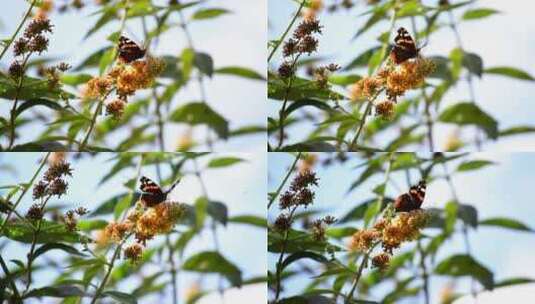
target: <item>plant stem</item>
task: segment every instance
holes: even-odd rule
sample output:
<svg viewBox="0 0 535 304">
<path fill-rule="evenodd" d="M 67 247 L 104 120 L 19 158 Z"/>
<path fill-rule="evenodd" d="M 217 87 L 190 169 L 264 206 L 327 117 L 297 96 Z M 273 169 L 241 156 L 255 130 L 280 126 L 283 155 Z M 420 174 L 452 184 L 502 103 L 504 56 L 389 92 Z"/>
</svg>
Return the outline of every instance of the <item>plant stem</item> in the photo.
<svg viewBox="0 0 535 304">
<path fill-rule="evenodd" d="M 167 245 L 169 251 L 168 262 L 169 262 L 171 266 L 171 271 L 170 269 L 171 276 L 172 290 L 173 294 L 172 296 L 173 304 L 178 304 L 178 300 L 177 296 L 178 292 L 177 279 L 177 273 L 176 264 L 174 258 L 174 252 L 172 244 L 171 244 L 169 235 L 166 235 L 166 247 Z"/>
<path fill-rule="evenodd" d="M 38 228 L 34 231 L 31 246 L 30 251 L 27 256 L 27 267 L 26 267 L 28 271 L 26 287 L 24 293 L 28 292 L 29 289 L 32 281 L 32 265 L 35 258 L 34 256 L 35 252 L 35 249 L 37 242 L 39 232 L 40 234 L 42 222 L 42 218 L 38 221 L 37 227 Z M 45 206 L 52 196 L 52 194 L 49 194 L 44 201 L 41 206 L 41 210 L 44 211 Z"/>
<path fill-rule="evenodd" d="M 79 147 L 79 150 L 83 152 L 85 148 L 96 123 L 97 118 L 102 109 L 105 100 L 109 93 L 107 95 L 100 100 L 99 101 L 95 111 L 92 117 L 89 128 L 84 138 Z"/>
<path fill-rule="evenodd" d="M 108 264 L 108 270 L 105 275 L 94 296 L 91 302 L 91 304 L 95 304 L 97 300 L 100 296 L 108 280 L 114 266 L 114 264 L 116 260 L 119 256 L 121 251 L 122 245 L 122 243 L 120 243 L 115 250 L 113 255 L 112 258 Z M 130 236 L 128 236 L 124 238 L 126 239 Z"/>
<path fill-rule="evenodd" d="M 359 126 L 355 135 L 350 144 L 349 149 L 350 153 L 355 151 L 355 146 L 356 146 L 361 133 L 364 127 L 366 120 L 367 117 L 370 113 L 373 106 L 373 100 L 369 100 L 366 107 L 362 118 L 361 119 Z"/>
<path fill-rule="evenodd" d="M 279 140 L 278 144 L 277 149 L 280 149 L 283 143 L 284 139 L 284 121 L 286 117 L 286 113 L 285 113 L 288 100 L 292 85 L 295 78 L 295 74 L 294 75 L 293 73 L 288 82 L 286 89 L 282 107 L 279 113 Z M 291 70 L 295 73 L 295 68 L 297 62 L 301 54 L 298 54 L 294 59 L 291 66 Z"/>
<path fill-rule="evenodd" d="M 19 95 L 22 88 L 23 80 L 24 80 L 25 68 L 26 65 L 28 60 L 32 53 L 30 52 L 24 59 L 22 63 L 22 68 L 23 72 L 18 81 L 16 92 L 16 93 L 13 106 L 10 112 L 10 132 L 9 143 L 8 148 L 11 149 L 14 143 L 15 138 L 15 134 L 16 112 L 19 99 Z"/>
<path fill-rule="evenodd" d="M 282 35 L 279 40 L 276 41 L 275 45 L 271 51 L 268 57 L 268 63 L 270 62 L 273 56 L 276 51 L 280 46 L 286 37 L 296 20 L 300 14 L 300 13 L 306 2 L 307 1 L 303 0 L 300 5 L 298 9 Z"/>
<path fill-rule="evenodd" d="M 421 245 L 421 240 L 418 240 L 417 245 L 418 252 L 419 252 L 421 257 L 420 262 L 420 267 L 422 270 L 422 277 L 424 285 L 423 286 L 425 300 L 425 304 L 429 304 L 430 303 L 429 282 L 429 276 L 427 271 L 427 267 L 425 263 L 425 254 Z"/>
<path fill-rule="evenodd" d="M 373 247 L 364 255 L 364 256 L 362 261 L 358 269 L 353 281 L 352 286 L 346 298 L 346 303 L 350 303 L 353 298 L 356 288 L 361 277 L 366 264 L 367 264 L 368 259 L 370 254 Z"/>
<path fill-rule="evenodd" d="M 12 214 L 20 203 L 22 199 L 32 185 L 44 166 L 47 162 L 49 156 L 50 156 L 51 152 L 48 152 L 44 158 L 42 160 L 38 168 L 30 180 L 24 187 L 23 191 L 13 206 L 8 213 L 0 229 L 0 233 L 2 231 L 9 220 Z"/>
<path fill-rule="evenodd" d="M 280 184 L 275 193 L 270 199 L 268 205 L 268 210 L 269 210 L 271 206 L 277 198 L 282 190 L 288 179 L 295 168 L 296 165 L 301 156 L 302 152 L 298 152 L 297 156 L 295 157 L 294 161 L 288 171 L 286 175 Z"/>
<path fill-rule="evenodd" d="M 425 105 L 424 111 L 425 115 L 427 130 L 427 140 L 428 138 L 430 152 L 434 152 L 433 127 L 433 122 L 430 110 L 431 101 L 428 97 L 424 86 L 422 86 L 421 91 L 423 99 L 424 99 Z M 418 45 L 418 38 L 415 33 L 418 33 L 416 25 L 416 21 L 414 16 L 412 16 L 411 21 L 413 32 L 415 35 L 414 37 L 416 45 Z M 428 27 L 425 33 L 429 34 L 430 29 Z"/>
<path fill-rule="evenodd" d="M 276 304 L 279 298 L 281 290 L 282 263 L 287 245 L 289 234 L 289 229 L 285 231 L 284 239 L 283 239 L 281 251 L 276 266 L 276 293 L 274 303 Z M 291 223 L 293 220 L 293 216 L 298 206 L 294 206 L 289 215 L 288 221 Z"/>
<path fill-rule="evenodd" d="M 6 276 L 6 278 L 9 278 L 9 282 L 10 282 L 13 293 L 17 302 L 15 303 L 21 303 L 21 298 L 18 290 L 14 280 L 13 279 L 5 262 L 1 254 L 0 255 L 0 264 Z"/>
<path fill-rule="evenodd" d="M 151 90 L 151 95 L 154 100 L 155 104 L 155 111 L 157 120 L 158 130 L 157 137 L 158 135 L 158 141 L 160 152 L 165 152 L 164 132 L 163 117 L 162 118 L 160 98 L 158 96 L 157 92 L 156 87 L 153 86 Z M 142 27 L 146 43 L 150 43 L 150 39 L 148 34 L 148 30 L 145 16 L 143 16 L 141 20 L 142 20 Z"/>
<path fill-rule="evenodd" d="M 188 47 L 195 53 L 195 49 L 193 40 L 192 36 L 190 32 L 184 16 L 181 10 L 178 11 L 180 21 L 180 25 L 186 37 L 188 43 Z M 204 78 L 202 72 L 199 71 L 199 74 L 197 78 L 198 83 L 199 87 L 199 91 L 202 103 L 207 104 L 207 96 L 204 84 Z M 211 131 L 208 127 L 206 135 L 206 140 L 209 150 L 213 150 L 213 144 L 211 135 Z"/>
<path fill-rule="evenodd" d="M 7 44 L 4 48 L 0 54 L 0 59 L 2 58 L 7 51 L 11 45 L 22 28 L 22 27 L 29 16 L 30 16 L 31 12 L 37 1 L 38 0 L 33 0 L 30 5 L 23 18 L 19 24 L 16 30 L 12 36 L 7 43 Z"/>
<path fill-rule="evenodd" d="M 464 49 L 461 37 L 459 32 L 457 26 L 453 13 L 449 10 L 448 13 L 450 23 L 450 27 L 455 36 L 458 48 L 462 50 L 464 56 Z M 472 75 L 471 71 L 468 71 L 467 80 L 468 87 L 469 89 L 470 101 L 475 104 L 476 103 L 475 96 L 475 92 L 474 88 Z M 476 131 L 475 141 L 478 151 L 481 151 L 482 147 L 481 148 L 482 144 L 480 136 L 480 131 L 478 128 Z"/>
</svg>

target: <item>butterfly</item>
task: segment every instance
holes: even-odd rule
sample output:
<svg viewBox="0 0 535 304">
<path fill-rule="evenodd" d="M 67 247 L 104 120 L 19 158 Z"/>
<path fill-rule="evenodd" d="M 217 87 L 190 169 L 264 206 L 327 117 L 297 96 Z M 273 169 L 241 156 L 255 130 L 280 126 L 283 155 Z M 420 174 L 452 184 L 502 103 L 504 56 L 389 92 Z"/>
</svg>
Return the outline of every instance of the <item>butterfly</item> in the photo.
<svg viewBox="0 0 535 304">
<path fill-rule="evenodd" d="M 390 54 L 391 60 L 396 64 L 400 64 L 404 62 L 409 59 L 416 58 L 419 54 L 421 48 L 417 48 L 413 39 L 405 28 L 401 27 L 397 30 L 397 35 L 394 40 L 395 44 Z"/>
<path fill-rule="evenodd" d="M 418 185 L 412 186 L 408 192 L 401 195 L 396 198 L 394 202 L 394 207 L 397 212 L 409 212 L 413 210 L 420 209 L 421 206 L 425 198 L 426 188 L 426 181 L 419 181 Z"/>
<path fill-rule="evenodd" d="M 129 63 L 138 59 L 142 58 L 146 53 L 146 49 L 143 49 L 130 39 L 124 36 L 120 36 L 118 45 L 119 59 L 125 63 Z"/>
<path fill-rule="evenodd" d="M 168 190 L 164 191 L 160 186 L 150 179 L 144 176 L 140 177 L 140 189 L 142 193 L 140 199 L 147 207 L 153 207 L 161 203 L 166 200 L 168 195 L 175 187 L 180 181 L 180 179 L 175 182 Z"/>
</svg>

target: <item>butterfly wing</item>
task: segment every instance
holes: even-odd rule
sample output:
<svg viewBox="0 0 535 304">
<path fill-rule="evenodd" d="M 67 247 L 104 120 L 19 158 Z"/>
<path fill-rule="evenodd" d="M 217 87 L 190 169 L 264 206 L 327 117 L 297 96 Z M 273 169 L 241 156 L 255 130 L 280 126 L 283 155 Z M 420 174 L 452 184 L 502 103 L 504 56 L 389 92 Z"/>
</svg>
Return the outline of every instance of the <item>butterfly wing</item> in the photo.
<svg viewBox="0 0 535 304">
<path fill-rule="evenodd" d="M 124 36 L 119 37 L 118 51 L 120 60 L 126 63 L 129 63 L 136 60 L 142 58 L 145 54 L 147 50 L 143 49 L 130 39 Z"/>
<path fill-rule="evenodd" d="M 390 56 L 392 60 L 395 64 L 399 64 L 409 59 L 414 58 L 418 56 L 418 50 L 413 39 L 405 28 L 402 27 L 398 29 L 397 35 L 394 40 L 395 44 L 391 52 Z"/>
<path fill-rule="evenodd" d="M 394 202 L 394 207 L 397 212 L 409 212 L 420 208 L 425 198 L 426 189 L 426 185 L 424 181 L 420 181 L 420 183 L 416 186 L 412 186 L 408 192 L 398 196 Z"/>
<path fill-rule="evenodd" d="M 166 194 L 162 191 L 161 187 L 150 179 L 144 176 L 142 176 L 140 180 L 141 184 L 140 189 L 142 193 L 140 199 L 147 207 L 151 207 L 156 205 L 162 202 L 166 199 Z"/>
</svg>

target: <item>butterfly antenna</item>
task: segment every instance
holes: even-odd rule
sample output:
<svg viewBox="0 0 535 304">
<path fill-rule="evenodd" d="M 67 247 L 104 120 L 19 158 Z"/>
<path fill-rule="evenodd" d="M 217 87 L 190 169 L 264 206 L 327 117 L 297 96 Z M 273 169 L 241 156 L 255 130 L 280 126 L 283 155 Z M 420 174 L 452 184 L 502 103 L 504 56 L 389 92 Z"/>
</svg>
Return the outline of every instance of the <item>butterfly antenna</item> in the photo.
<svg viewBox="0 0 535 304">
<path fill-rule="evenodd" d="M 167 193 L 169 193 L 180 183 L 181 179 L 182 178 L 178 178 L 171 186 L 166 192 Z"/>
</svg>

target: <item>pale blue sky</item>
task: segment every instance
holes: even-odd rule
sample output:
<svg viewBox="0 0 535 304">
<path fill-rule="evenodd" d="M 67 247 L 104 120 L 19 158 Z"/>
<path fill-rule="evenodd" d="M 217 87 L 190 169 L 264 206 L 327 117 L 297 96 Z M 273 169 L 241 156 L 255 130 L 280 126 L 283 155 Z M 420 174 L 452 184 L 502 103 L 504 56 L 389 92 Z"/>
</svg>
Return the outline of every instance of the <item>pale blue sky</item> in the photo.
<svg viewBox="0 0 535 304">
<path fill-rule="evenodd" d="M 202 158 L 200 162 L 202 168 L 210 158 L 217 156 L 233 156 L 242 158 L 246 161 L 231 168 L 206 170 L 203 176 L 210 198 L 227 204 L 230 216 L 250 214 L 265 217 L 266 169 L 266 157 L 258 157 L 243 153 L 222 153 Z M 53 204 L 62 202 L 74 206 L 83 206 L 93 211 L 102 201 L 128 190 L 122 184 L 135 174 L 134 169 L 124 170 L 103 186 L 97 188 L 97 182 L 106 174 L 113 163 L 108 161 L 113 157 L 113 153 L 103 153 L 94 158 L 86 157 L 78 162 L 73 162 L 73 176 L 70 180 L 68 194 L 59 200 L 53 200 Z M 218 234 L 221 244 L 221 252 L 241 269 L 245 279 L 264 275 L 266 270 L 266 230 L 245 225 L 231 224 L 225 228 L 218 228 Z M 45 154 L 29 153 L 0 153 L 0 166 L 8 164 L 16 169 L 17 176 L 2 170 L 0 176 L 0 185 L 10 184 L 28 181 L 37 167 L 39 157 Z M 193 205 L 195 199 L 202 195 L 199 183 L 193 175 L 186 175 L 171 194 L 171 198 Z M 213 250 L 214 246 L 212 235 L 208 231 L 192 241 L 185 254 L 186 257 L 203 250 Z M 265 298 L 265 288 L 258 286 L 232 292 L 235 293 L 246 292 L 250 300 L 260 301 Z M 180 289 L 183 293 L 199 276 L 189 273 L 180 275 Z M 19 253 L 20 246 L 11 246 L 1 253 L 10 259 L 15 258 L 24 259 L 24 254 Z M 35 286 L 43 286 L 50 277 L 46 273 L 40 272 Z M 216 276 L 210 275 L 202 284 L 207 288 L 215 288 Z M 19 207 L 23 214 L 31 204 L 31 195 L 27 195 Z M 139 283 L 134 281 L 127 281 L 119 290 L 126 291 Z M 142 174 L 156 178 L 155 168 L 151 167 L 143 170 Z M 150 267 L 144 270 L 145 275 L 159 269 Z M 192 168 L 189 164 L 185 169 L 191 172 Z M 157 238 L 155 242 L 162 241 Z"/>
<path fill-rule="evenodd" d="M 478 209 L 479 219 L 495 217 L 510 217 L 535 228 L 534 218 L 535 212 L 531 191 L 535 180 L 531 168 L 535 168 L 535 155 L 528 153 L 473 153 L 465 159 L 482 159 L 494 161 L 497 165 L 471 173 L 461 173 L 454 175 L 454 183 L 461 203 L 474 205 Z M 535 278 L 535 263 L 531 256 L 531 248 L 535 248 L 535 234 L 485 227 L 480 227 L 477 231 L 470 234 L 470 241 L 474 256 L 493 271 L 497 281 L 511 277 L 528 277 Z M 349 194 L 346 194 L 352 182 L 357 179 L 363 168 L 355 169 L 357 164 L 362 164 L 363 160 L 354 157 L 343 165 L 337 164 L 331 167 L 316 166 L 316 172 L 320 179 L 315 201 L 311 210 L 320 210 L 339 218 L 363 201 L 374 197 L 372 189 L 384 181 L 384 177 L 379 175 L 371 179 Z M 269 173 L 268 178 L 268 190 L 273 191 L 277 187 L 293 160 L 293 156 L 283 153 L 270 153 L 268 160 Z M 452 198 L 447 183 L 443 181 L 434 181 L 428 185 L 424 208 L 432 207 L 441 208 Z M 437 261 L 454 253 L 464 253 L 464 244 L 460 234 L 446 243 L 437 256 Z M 392 197 L 407 189 L 405 175 L 401 172 L 392 176 L 399 190 L 391 184 L 387 188 L 387 195 Z M 292 287 L 286 287 L 287 295 L 295 294 L 310 281 L 302 275 L 299 279 L 292 281 Z M 437 303 L 438 293 L 448 280 L 442 279 L 432 281 L 431 288 L 433 303 Z M 458 282 L 456 286 L 460 292 L 469 290 L 469 280 L 463 279 Z M 273 221 L 278 211 L 274 205 L 268 214 L 269 223 Z M 273 255 L 268 255 L 268 269 L 272 269 L 275 262 Z M 522 300 L 521 292 L 514 303 L 528 303 Z M 360 228 L 360 224 L 351 222 L 351 227 Z M 381 300 L 373 294 L 368 299 Z M 418 177 L 417 172 L 412 172 L 413 180 Z M 425 233 L 434 234 L 433 229 L 428 229 Z M 450 172 L 457 166 L 450 164 Z M 415 303 L 413 298 L 405 303 Z M 420 298 L 417 303 L 423 303 Z M 382 293 L 385 289 L 379 289 Z"/>
<path fill-rule="evenodd" d="M 510 66 L 523 69 L 535 77 L 535 41 L 532 34 L 535 30 L 535 20 L 532 15 L 535 5 L 532 1 L 518 0 L 501 1 L 497 0 L 476 1 L 473 7 L 494 8 L 502 13 L 482 20 L 463 22 L 459 28 L 464 47 L 468 51 L 480 54 L 484 61 L 485 67 L 500 66 Z M 486 111 L 499 121 L 500 129 L 522 124 L 534 125 L 535 109 L 532 98 L 535 94 L 535 83 L 515 80 L 502 77 L 489 75 L 475 81 L 475 90 L 476 102 Z M 379 24 L 355 40 L 351 40 L 353 36 L 362 26 L 369 16 L 359 16 L 367 10 L 360 4 L 349 12 L 342 10 L 333 15 L 322 13 L 318 18 L 324 27 L 320 39 L 318 56 L 326 58 L 326 62 L 333 62 L 345 66 L 358 55 L 376 44 L 375 38 L 389 26 L 385 23 Z M 268 39 L 275 39 L 281 35 L 297 7 L 297 1 L 285 0 L 269 1 L 269 20 Z M 455 39 L 449 27 L 445 27 L 433 34 L 431 39 L 422 51 L 423 55 L 447 55 L 455 46 Z M 483 151 L 533 151 L 535 147 L 535 135 L 526 136 L 522 135 L 503 139 L 499 142 L 486 144 Z M 445 96 L 442 107 L 461 101 L 466 101 L 469 96 L 465 83 L 459 85 Z M 452 127 L 440 124 L 435 130 L 435 145 L 438 149 L 443 147 L 447 135 L 451 133 Z M 296 136 L 290 138 L 290 142 L 305 135 L 310 128 L 302 124 L 297 128 L 289 128 L 290 134 L 295 131 Z M 281 103 L 270 100 L 268 114 L 272 117 L 277 115 Z M 411 30 L 410 19 L 399 20 L 396 26 L 404 26 Z M 274 68 L 281 58 L 280 51 L 274 57 L 270 69 Z M 434 5 L 437 1 L 424 0 L 423 3 Z M 456 15 L 462 14 L 464 9 L 456 10 Z M 471 138 L 470 133 L 466 133 L 467 139 Z M 361 75 L 366 74 L 357 70 Z M 440 20 L 444 23 L 448 20 Z"/>
</svg>

